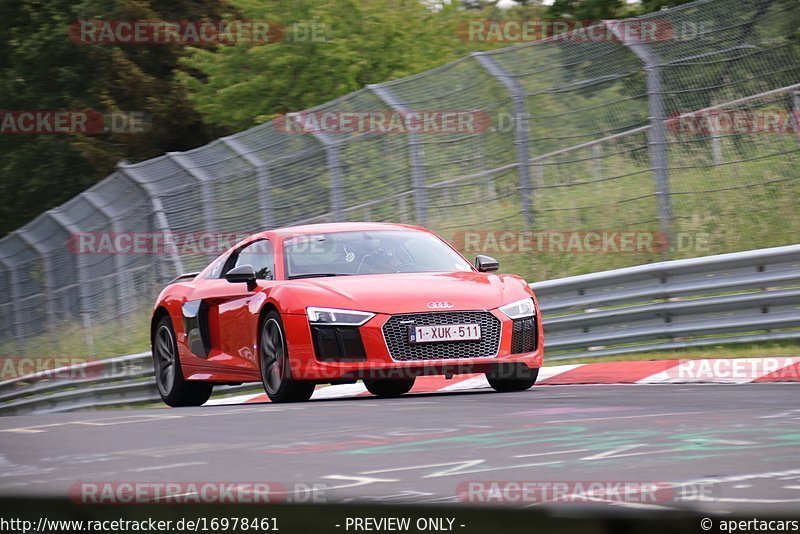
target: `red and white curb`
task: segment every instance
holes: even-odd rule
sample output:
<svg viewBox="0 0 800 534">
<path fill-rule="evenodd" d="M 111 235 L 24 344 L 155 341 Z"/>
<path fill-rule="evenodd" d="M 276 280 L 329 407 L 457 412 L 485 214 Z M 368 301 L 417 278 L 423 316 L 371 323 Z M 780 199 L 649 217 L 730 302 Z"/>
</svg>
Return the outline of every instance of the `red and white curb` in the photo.
<svg viewBox="0 0 800 534">
<path fill-rule="evenodd" d="M 610 384 L 676 384 L 709 383 L 735 384 L 769 382 L 800 382 L 800 357 L 767 357 L 763 358 L 747 358 L 633 361 L 604 362 L 544 367 L 540 370 L 536 386 Z M 426 376 L 418 378 L 410 393 L 443 393 L 486 389 L 490 387 L 483 374 L 455 375 L 449 380 L 442 376 Z M 312 400 L 320 400 L 370 395 L 361 381 L 357 383 L 317 388 L 312 396 Z M 211 400 L 205 405 L 220 405 L 270 402 L 265 393 L 236 396 Z"/>
</svg>

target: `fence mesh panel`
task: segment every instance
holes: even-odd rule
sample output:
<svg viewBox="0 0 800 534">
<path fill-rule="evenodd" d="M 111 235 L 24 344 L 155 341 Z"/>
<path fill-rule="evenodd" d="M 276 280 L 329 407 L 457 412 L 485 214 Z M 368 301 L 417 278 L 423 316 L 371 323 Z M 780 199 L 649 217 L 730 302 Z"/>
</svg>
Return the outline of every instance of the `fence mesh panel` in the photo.
<svg viewBox="0 0 800 534">
<path fill-rule="evenodd" d="M 129 352 L 146 343 L 149 308 L 164 282 L 178 273 L 199 270 L 239 236 L 289 224 L 350 220 L 391 221 L 425 225 L 453 241 L 467 255 L 484 252 L 499 258 L 505 270 L 538 280 L 657 261 L 789 244 L 799 236 L 800 162 L 797 118 L 800 107 L 800 4 L 795 0 L 702 0 L 628 21 L 610 21 L 540 41 L 473 55 L 412 77 L 371 86 L 318 107 L 266 123 L 190 151 L 134 164 L 123 162 L 113 174 L 83 194 L 50 211 L 0 241 L 0 354 L 110 354 Z M 320 120 L 369 113 L 387 120 L 445 112 L 464 113 L 472 123 L 456 130 L 428 129 L 384 132 L 368 128 L 329 130 Z M 553 240 L 578 232 L 612 234 L 630 229 L 668 240 L 670 247 L 644 247 L 633 253 L 575 253 L 553 248 Z M 145 235 L 176 236 L 181 245 L 121 253 L 119 247 Z M 532 251 L 488 239 L 508 234 L 513 242 L 525 232 L 547 235 Z"/>
</svg>

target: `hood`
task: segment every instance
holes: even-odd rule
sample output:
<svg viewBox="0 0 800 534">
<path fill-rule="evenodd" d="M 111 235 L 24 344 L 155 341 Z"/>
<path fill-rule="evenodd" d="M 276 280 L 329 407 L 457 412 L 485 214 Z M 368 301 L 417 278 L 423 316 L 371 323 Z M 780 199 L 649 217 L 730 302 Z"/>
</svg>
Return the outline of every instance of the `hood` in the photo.
<svg viewBox="0 0 800 534">
<path fill-rule="evenodd" d="M 281 289 L 291 294 L 290 299 L 283 293 L 280 299 L 289 313 L 305 313 L 305 307 L 314 306 L 351 309 L 388 314 L 439 311 L 446 311 L 429 308 L 428 302 L 446 302 L 454 304 L 448 311 L 485 309 L 492 309 L 530 295 L 523 279 L 512 275 L 501 275 L 473 272 L 455 272 L 451 273 L 403 273 L 376 275 L 361 275 L 295 280 L 284 283 Z"/>
</svg>

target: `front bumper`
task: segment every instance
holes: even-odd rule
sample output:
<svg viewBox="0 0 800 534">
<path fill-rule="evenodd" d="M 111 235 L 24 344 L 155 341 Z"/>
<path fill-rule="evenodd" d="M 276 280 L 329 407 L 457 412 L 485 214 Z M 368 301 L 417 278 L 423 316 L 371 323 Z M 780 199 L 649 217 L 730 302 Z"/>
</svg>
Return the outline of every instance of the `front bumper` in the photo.
<svg viewBox="0 0 800 534">
<path fill-rule="evenodd" d="M 452 314 L 463 313 L 478 313 L 491 314 L 491 319 L 499 323 L 499 342 L 489 350 L 473 350 L 468 357 L 463 357 L 456 349 L 445 351 L 431 345 L 432 358 L 404 360 L 397 358 L 397 354 L 390 354 L 383 328 L 393 316 L 386 314 L 379 314 L 360 327 L 359 331 L 364 348 L 365 358 L 360 361 L 322 361 L 315 355 L 310 326 L 306 315 L 283 315 L 283 319 L 292 366 L 292 376 L 296 379 L 322 382 L 364 378 L 390 378 L 431 374 L 458 374 L 487 372 L 496 364 L 520 363 L 532 368 L 542 367 L 544 343 L 541 321 L 536 316 L 536 347 L 534 351 L 516 352 L 512 351 L 512 339 L 515 322 L 496 310 L 489 311 L 447 312 Z M 515 339 L 514 350 L 520 350 L 519 334 Z M 443 312 L 431 312 L 423 315 L 441 314 Z"/>
</svg>

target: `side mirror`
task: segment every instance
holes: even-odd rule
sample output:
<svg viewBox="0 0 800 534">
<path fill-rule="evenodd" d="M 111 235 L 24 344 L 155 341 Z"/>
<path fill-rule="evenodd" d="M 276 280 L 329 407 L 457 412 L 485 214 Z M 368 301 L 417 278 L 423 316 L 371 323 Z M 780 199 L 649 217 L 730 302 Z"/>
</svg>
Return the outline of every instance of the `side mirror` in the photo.
<svg viewBox="0 0 800 534">
<path fill-rule="evenodd" d="M 497 271 L 500 265 L 498 260 L 488 256 L 484 255 L 477 255 L 475 261 L 475 266 L 479 272 L 490 272 Z"/>
<path fill-rule="evenodd" d="M 251 291 L 256 288 L 256 274 L 252 265 L 242 265 L 229 270 L 225 275 L 225 279 L 230 283 L 246 283 L 248 291 Z"/>
</svg>

